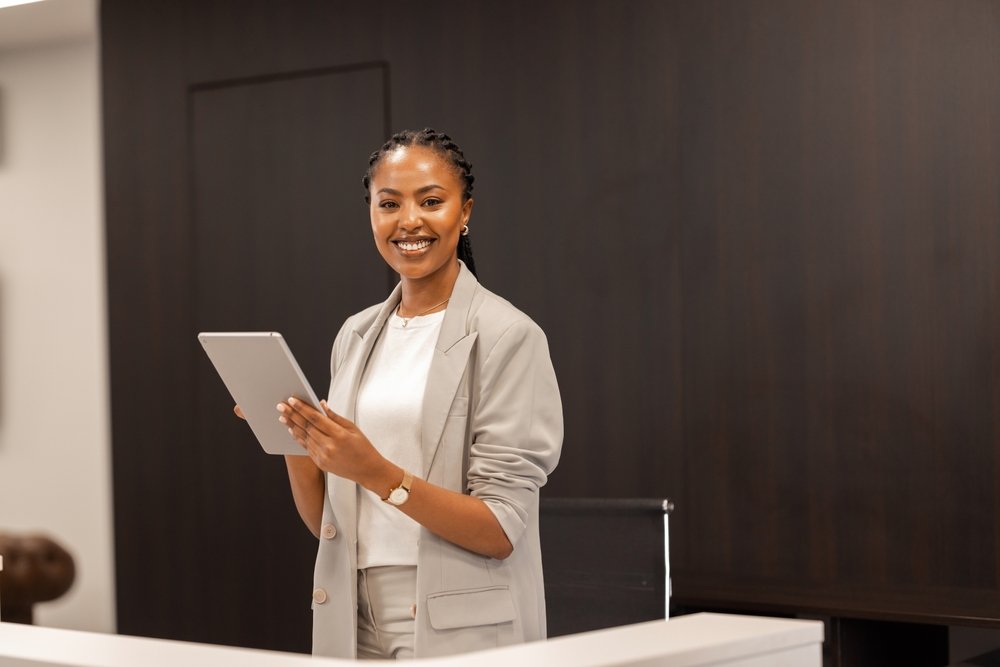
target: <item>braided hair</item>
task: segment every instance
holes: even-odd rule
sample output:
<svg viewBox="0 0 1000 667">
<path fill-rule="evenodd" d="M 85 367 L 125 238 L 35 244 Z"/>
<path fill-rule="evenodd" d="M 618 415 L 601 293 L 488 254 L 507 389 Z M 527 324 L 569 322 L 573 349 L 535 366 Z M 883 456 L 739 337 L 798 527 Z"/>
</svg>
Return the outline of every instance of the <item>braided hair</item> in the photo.
<svg viewBox="0 0 1000 667">
<path fill-rule="evenodd" d="M 440 154 L 452 167 L 463 184 L 462 202 L 470 200 L 475 178 L 472 172 L 472 164 L 466 160 L 460 147 L 446 134 L 429 128 L 418 131 L 406 130 L 394 134 L 381 147 L 370 155 L 367 169 L 362 180 L 365 193 L 365 203 L 370 204 L 370 188 L 374 172 L 384 156 L 399 147 L 416 145 L 431 148 Z M 478 278 L 473 257 L 471 243 L 468 235 L 460 235 L 457 250 L 458 258 L 463 261 L 469 270 Z"/>
</svg>

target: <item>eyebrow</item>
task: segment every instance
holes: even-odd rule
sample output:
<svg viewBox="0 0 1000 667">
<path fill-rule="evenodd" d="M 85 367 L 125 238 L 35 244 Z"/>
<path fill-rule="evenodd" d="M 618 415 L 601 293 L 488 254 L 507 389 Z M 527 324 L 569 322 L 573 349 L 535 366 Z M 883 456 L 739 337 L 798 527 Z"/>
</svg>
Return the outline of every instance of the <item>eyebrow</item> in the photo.
<svg viewBox="0 0 1000 667">
<path fill-rule="evenodd" d="M 417 189 L 415 194 L 422 194 L 434 189 L 445 189 L 444 187 L 437 184 L 430 184 Z M 397 196 L 403 196 L 400 191 L 390 188 L 382 188 L 377 191 L 377 194 L 384 193 Z"/>
</svg>

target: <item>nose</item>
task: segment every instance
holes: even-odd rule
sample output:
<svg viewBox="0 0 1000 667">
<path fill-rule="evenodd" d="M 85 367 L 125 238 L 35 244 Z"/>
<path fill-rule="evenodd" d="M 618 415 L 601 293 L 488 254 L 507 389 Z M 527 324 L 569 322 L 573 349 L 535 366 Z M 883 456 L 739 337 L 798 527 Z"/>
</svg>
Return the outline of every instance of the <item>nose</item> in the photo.
<svg viewBox="0 0 1000 667">
<path fill-rule="evenodd" d="M 419 207 L 413 204 L 407 204 L 402 206 L 398 220 L 398 224 L 400 228 L 409 232 L 420 228 L 422 224 Z"/>
</svg>

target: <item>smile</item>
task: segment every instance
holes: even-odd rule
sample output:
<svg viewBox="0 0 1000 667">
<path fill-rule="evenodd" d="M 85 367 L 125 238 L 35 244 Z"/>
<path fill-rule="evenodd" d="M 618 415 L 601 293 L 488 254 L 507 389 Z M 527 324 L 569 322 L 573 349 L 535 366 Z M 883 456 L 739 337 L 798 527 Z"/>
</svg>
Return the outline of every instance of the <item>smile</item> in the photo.
<svg viewBox="0 0 1000 667">
<path fill-rule="evenodd" d="M 421 240 L 407 241 L 393 241 L 398 247 L 405 252 L 418 252 L 430 246 L 434 240 L 431 239 L 419 239 Z"/>
</svg>

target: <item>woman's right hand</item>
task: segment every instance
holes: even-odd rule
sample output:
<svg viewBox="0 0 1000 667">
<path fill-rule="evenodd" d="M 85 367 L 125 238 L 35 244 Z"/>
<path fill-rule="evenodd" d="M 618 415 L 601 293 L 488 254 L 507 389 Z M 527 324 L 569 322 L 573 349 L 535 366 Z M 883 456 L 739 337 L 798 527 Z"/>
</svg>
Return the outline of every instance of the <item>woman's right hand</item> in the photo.
<svg viewBox="0 0 1000 667">
<path fill-rule="evenodd" d="M 245 421 L 246 421 L 246 418 L 241 409 L 239 405 L 235 405 L 233 409 L 234 412 L 236 416 Z"/>
</svg>

